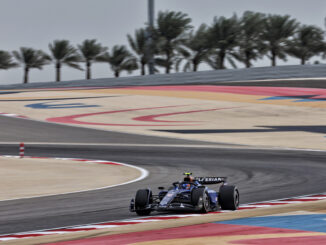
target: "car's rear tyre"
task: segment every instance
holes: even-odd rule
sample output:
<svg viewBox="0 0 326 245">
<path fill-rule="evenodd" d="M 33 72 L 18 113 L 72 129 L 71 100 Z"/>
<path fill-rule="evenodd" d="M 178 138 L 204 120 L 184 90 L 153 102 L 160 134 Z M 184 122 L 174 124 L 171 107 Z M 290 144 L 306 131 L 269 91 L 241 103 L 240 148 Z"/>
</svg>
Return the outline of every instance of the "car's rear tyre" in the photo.
<svg viewBox="0 0 326 245">
<path fill-rule="evenodd" d="M 148 215 L 152 212 L 151 211 L 150 209 L 145 209 L 149 206 L 148 205 L 152 203 L 152 194 L 151 190 L 147 189 L 141 189 L 137 191 L 135 199 L 135 210 L 138 215 Z"/>
<path fill-rule="evenodd" d="M 210 202 L 208 194 L 205 189 L 206 188 L 196 188 L 192 190 L 191 199 L 192 203 L 194 206 L 198 206 L 199 204 L 200 198 L 202 201 L 202 207 L 200 211 L 203 213 L 205 213 L 209 212 L 210 208 Z"/>
<path fill-rule="evenodd" d="M 237 210 L 239 206 L 239 192 L 236 186 L 226 185 L 224 185 L 220 187 L 219 194 L 219 202 L 222 210 Z"/>
</svg>

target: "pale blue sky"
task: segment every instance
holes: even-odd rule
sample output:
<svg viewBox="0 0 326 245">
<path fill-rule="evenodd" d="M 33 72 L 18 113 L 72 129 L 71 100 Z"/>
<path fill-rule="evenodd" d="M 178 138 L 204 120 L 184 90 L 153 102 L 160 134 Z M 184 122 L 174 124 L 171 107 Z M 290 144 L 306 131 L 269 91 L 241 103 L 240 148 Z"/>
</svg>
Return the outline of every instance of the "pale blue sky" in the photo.
<svg viewBox="0 0 326 245">
<path fill-rule="evenodd" d="M 0 0 L 0 27 L 2 31 L 0 49 L 11 51 L 23 46 L 37 48 L 48 52 L 48 43 L 56 39 L 68 39 L 74 44 L 78 44 L 87 39 L 96 39 L 109 48 L 116 44 L 127 44 L 126 34 L 133 33 L 136 28 L 142 27 L 147 20 L 147 0 Z M 326 15 L 326 0 L 249 0 L 245 1 L 240 0 L 155 0 L 155 11 L 170 10 L 181 11 L 188 14 L 193 20 L 193 25 L 196 27 L 203 23 L 211 24 L 214 16 L 230 16 L 234 13 L 240 15 L 247 10 L 278 14 L 288 14 L 305 24 L 313 24 L 324 28 L 324 19 Z M 21 83 L 22 77 L 22 67 L 6 71 L 0 71 L 0 84 Z M 54 81 L 54 69 L 52 64 L 40 71 L 32 69 L 30 76 L 30 81 Z M 93 64 L 93 78 L 112 77 L 112 72 L 107 64 Z M 62 80 L 84 79 L 84 73 L 70 68 L 63 68 Z M 259 66 L 269 65 L 269 60 L 264 60 L 255 64 Z M 292 59 L 286 64 L 296 64 L 300 61 Z M 138 75 L 140 71 L 135 71 L 132 75 Z M 206 65 L 200 69 L 209 69 Z M 285 64 L 279 60 L 278 64 Z M 123 72 L 122 76 L 127 75 Z"/>
</svg>

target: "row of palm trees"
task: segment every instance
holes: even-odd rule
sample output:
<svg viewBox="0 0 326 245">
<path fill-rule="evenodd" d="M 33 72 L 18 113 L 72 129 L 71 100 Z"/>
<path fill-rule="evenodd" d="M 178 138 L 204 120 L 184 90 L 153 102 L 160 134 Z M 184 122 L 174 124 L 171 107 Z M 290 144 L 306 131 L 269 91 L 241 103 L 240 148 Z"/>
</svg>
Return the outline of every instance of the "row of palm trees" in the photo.
<svg viewBox="0 0 326 245">
<path fill-rule="evenodd" d="M 132 71 L 137 68 L 136 58 L 122 45 L 117 45 L 113 47 L 111 53 L 108 52 L 106 47 L 104 47 L 94 39 L 89 40 L 87 39 L 82 44 L 77 46 L 78 48 L 73 47 L 68 40 L 56 40 L 49 44 L 50 55 L 49 55 L 41 50 L 32 49 L 34 48 L 21 47 L 19 51 L 13 51 L 12 55 L 6 51 L 0 51 L 0 69 L 7 69 L 22 66 L 24 69 L 24 74 L 23 83 L 28 83 L 29 77 L 29 70 L 35 68 L 40 69 L 44 66 L 54 62 L 56 73 L 56 81 L 61 81 L 61 69 L 63 65 L 65 65 L 78 70 L 84 70 L 80 65 L 81 61 L 85 63 L 86 79 L 91 79 L 91 65 L 95 62 L 106 62 L 110 64 L 117 78 L 122 70 Z"/>
<path fill-rule="evenodd" d="M 266 56 L 271 60 L 271 65 L 275 67 L 277 58 L 286 61 L 288 55 L 300 59 L 301 64 L 305 64 L 309 59 L 316 55 L 324 54 L 326 51 L 326 45 L 324 41 L 324 33 L 322 29 L 318 27 L 310 25 L 302 25 L 288 15 L 267 15 L 262 13 L 247 11 L 239 18 L 236 14 L 229 18 L 223 17 L 215 17 L 211 25 L 202 24 L 197 30 L 193 30 L 190 24 L 190 20 L 187 15 L 179 13 L 169 12 L 160 12 L 158 19 L 156 28 L 157 34 L 158 52 L 159 58 L 157 64 L 165 66 L 167 74 L 174 63 L 177 72 L 181 62 L 185 60 L 183 70 L 186 71 L 197 71 L 199 65 L 204 62 L 208 64 L 214 69 L 226 69 L 226 61 L 236 69 L 236 62 L 241 62 L 248 68 L 252 66 L 253 62 Z"/>
<path fill-rule="evenodd" d="M 191 19 L 186 13 L 171 11 L 159 12 L 154 28 L 147 27 L 136 30 L 134 36 L 126 35 L 133 53 L 129 51 L 125 45 L 114 45 L 110 51 L 94 39 L 86 40 L 75 48 L 68 40 L 56 40 L 49 44 L 50 55 L 40 50 L 23 47 L 11 53 L 4 51 L 0 51 L 0 69 L 7 69 L 23 65 L 24 71 L 24 83 L 28 82 L 29 70 L 35 68 L 40 69 L 47 64 L 54 63 L 56 71 L 56 81 L 61 81 L 61 67 L 65 65 L 80 70 L 85 70 L 86 79 L 91 79 L 91 67 L 94 62 L 107 62 L 117 78 L 122 71 L 132 72 L 140 67 L 142 76 L 146 74 L 146 66 L 149 61 L 149 51 L 154 54 L 155 67 L 163 67 L 166 73 L 170 73 L 173 69 L 178 72 L 181 66 L 183 71 L 197 71 L 200 64 L 206 63 L 214 69 L 226 69 L 226 62 L 236 69 L 236 62 L 242 63 L 248 68 L 252 66 L 253 62 L 266 56 L 271 60 L 271 65 L 276 66 L 277 58 L 286 61 L 288 55 L 300 59 L 302 65 L 314 56 L 326 53 L 326 47 L 323 30 L 319 27 L 308 25 L 302 25 L 288 15 L 267 15 L 262 13 L 247 11 L 240 17 L 234 15 L 229 18 L 216 16 L 210 26 L 203 24 L 195 31 L 191 24 Z M 154 41 L 149 48 L 148 42 L 149 34 Z M 85 63 L 85 69 L 80 66 L 81 62 Z"/>
<path fill-rule="evenodd" d="M 279 59 L 286 61 L 288 56 L 290 56 L 300 59 L 300 63 L 304 64 L 315 55 L 325 55 L 326 51 L 326 44 L 324 40 L 324 32 L 321 28 L 311 25 L 303 25 L 288 15 L 268 15 L 257 12 L 247 11 L 240 17 L 234 14 L 231 18 L 221 17 L 215 17 L 212 24 L 210 26 L 203 24 L 195 31 L 191 25 L 191 20 L 188 15 L 180 12 L 167 11 L 159 13 L 153 32 L 153 38 L 155 41 L 155 63 L 157 66 L 164 67 L 166 73 L 170 73 L 172 68 L 179 72 L 180 65 L 183 65 L 183 71 L 197 71 L 200 64 L 206 63 L 214 69 L 225 69 L 227 61 L 232 67 L 236 68 L 237 62 L 243 63 L 247 68 L 252 66 L 254 62 L 267 56 L 271 61 L 271 66 L 276 66 L 276 60 Z M 147 62 L 145 49 L 146 45 L 145 39 L 146 33 L 145 29 L 140 29 L 135 31 L 135 38 L 133 39 L 128 35 L 130 45 L 137 55 L 138 63 L 145 65 Z"/>
</svg>

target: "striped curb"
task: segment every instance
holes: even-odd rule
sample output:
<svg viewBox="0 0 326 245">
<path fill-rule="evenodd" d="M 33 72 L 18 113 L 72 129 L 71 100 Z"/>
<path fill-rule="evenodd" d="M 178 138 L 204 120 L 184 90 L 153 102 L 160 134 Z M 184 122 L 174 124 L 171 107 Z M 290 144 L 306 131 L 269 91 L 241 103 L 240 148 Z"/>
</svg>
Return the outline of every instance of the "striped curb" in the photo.
<svg viewBox="0 0 326 245">
<path fill-rule="evenodd" d="M 6 241 L 24 238 L 41 237 L 39 236 L 51 235 L 66 234 L 75 232 L 79 232 L 95 230 L 107 228 L 111 228 L 128 225 L 133 225 L 143 223 L 160 221 L 167 220 L 173 220 L 177 219 L 190 217 L 208 215 L 206 214 L 182 214 L 180 215 L 163 215 L 151 216 L 143 218 L 138 218 L 116 221 L 98 223 L 60 228 L 44 230 L 29 232 L 19 233 L 4 235 L 0 236 L 0 241 Z M 250 204 L 240 205 L 239 210 L 254 209 L 266 207 L 270 207 L 289 204 L 294 204 L 322 200 L 326 200 L 326 192 L 321 194 L 317 194 L 295 197 L 276 200 L 263 202 L 252 203 Z M 218 211 L 207 213 L 210 214 L 216 214 L 221 213 L 232 212 L 234 211 Z"/>
<path fill-rule="evenodd" d="M 23 158 L 25 153 L 25 150 L 24 143 L 20 143 L 19 150 L 19 154 L 20 158 Z"/>
</svg>

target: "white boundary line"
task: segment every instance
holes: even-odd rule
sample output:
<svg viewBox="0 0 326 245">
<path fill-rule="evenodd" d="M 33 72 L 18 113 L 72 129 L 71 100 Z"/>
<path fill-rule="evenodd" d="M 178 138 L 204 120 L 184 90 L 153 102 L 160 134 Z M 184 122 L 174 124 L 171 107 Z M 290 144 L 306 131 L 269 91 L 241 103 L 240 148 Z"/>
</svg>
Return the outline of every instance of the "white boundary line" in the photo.
<svg viewBox="0 0 326 245">
<path fill-rule="evenodd" d="M 96 189 L 89 189 L 77 191 L 70 192 L 66 192 L 58 194 L 43 195 L 27 197 L 8 199 L 0 200 L 0 202 L 10 201 L 17 200 L 29 199 L 33 198 L 48 197 L 63 195 L 79 193 L 84 192 L 93 191 L 111 188 L 120 186 L 133 183 L 144 179 L 149 175 L 149 173 L 146 169 L 132 165 L 124 163 L 106 160 L 94 160 L 90 159 L 72 158 L 47 157 L 43 157 L 40 159 L 44 159 L 63 160 L 74 161 L 82 163 L 93 163 L 110 162 L 115 163 L 119 165 L 128 167 L 133 168 L 139 171 L 141 174 L 138 178 L 125 182 L 118 184 L 95 188 Z M 19 156 L 9 155 L 0 155 L 0 157 L 15 158 L 19 158 Z M 30 156 L 25 156 L 24 158 L 32 159 L 34 158 Z M 83 161 L 78 161 L 80 160 L 85 160 Z"/>
</svg>

